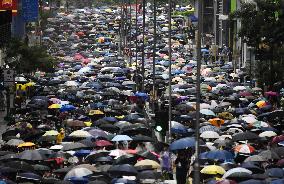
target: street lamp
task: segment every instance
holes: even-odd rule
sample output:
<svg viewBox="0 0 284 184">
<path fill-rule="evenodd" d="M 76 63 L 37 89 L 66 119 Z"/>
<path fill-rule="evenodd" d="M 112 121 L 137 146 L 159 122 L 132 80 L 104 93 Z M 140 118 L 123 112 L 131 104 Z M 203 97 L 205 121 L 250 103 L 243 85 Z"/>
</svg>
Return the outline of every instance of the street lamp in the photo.
<svg viewBox="0 0 284 184">
<path fill-rule="evenodd" d="M 144 91 L 145 87 L 144 83 L 145 79 L 145 66 L 144 68 L 145 62 L 145 29 L 146 25 L 145 20 L 146 9 L 145 11 L 146 7 L 146 0 L 143 0 L 143 26 L 142 24 L 143 35 L 142 42 L 143 40 L 142 44 L 143 42 L 142 47 L 142 63 L 141 67 L 142 66 L 141 70 L 142 74 L 142 91 Z"/>
<path fill-rule="evenodd" d="M 153 15 L 154 13 L 153 18 L 154 25 L 153 23 L 154 28 L 153 43 L 153 90 L 152 88 L 153 92 L 153 100 L 152 111 L 155 112 L 155 107 L 156 87 L 155 89 L 156 82 L 155 78 L 156 72 L 155 68 L 156 56 L 156 45 L 157 39 L 156 22 L 156 14 L 157 4 L 157 0 L 154 0 Z"/>
<path fill-rule="evenodd" d="M 168 118 L 169 124 L 169 143 L 171 140 L 171 129 L 172 125 L 171 121 L 172 117 L 172 89 L 171 85 L 172 79 L 171 73 L 172 67 L 172 51 L 171 34 L 171 28 L 172 24 L 171 20 L 172 16 L 171 17 L 172 9 L 172 0 L 168 0 L 169 5 L 168 16 L 169 21 L 168 28 L 168 36 L 169 58 L 169 78 L 168 82 L 169 96 L 169 114 Z"/>
<path fill-rule="evenodd" d="M 200 150 L 199 139 L 200 135 L 199 131 L 200 123 L 200 98 L 201 94 L 200 90 L 201 76 L 200 72 L 201 68 L 201 33 L 203 25 L 202 13 L 203 1 L 204 0 L 199 0 L 198 7 L 198 26 L 196 46 L 197 59 L 197 63 L 196 90 L 196 112 L 195 131 L 196 136 L 195 153 L 194 172 L 194 182 L 192 183 L 200 183 L 200 169 L 199 158 Z"/>
</svg>

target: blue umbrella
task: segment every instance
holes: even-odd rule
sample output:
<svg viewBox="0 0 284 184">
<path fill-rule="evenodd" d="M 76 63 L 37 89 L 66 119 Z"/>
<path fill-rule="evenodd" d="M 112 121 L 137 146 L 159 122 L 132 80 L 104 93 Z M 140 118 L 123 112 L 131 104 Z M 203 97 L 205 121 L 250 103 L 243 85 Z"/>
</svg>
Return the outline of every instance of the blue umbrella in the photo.
<svg viewBox="0 0 284 184">
<path fill-rule="evenodd" d="M 89 179 L 84 177 L 72 177 L 67 180 L 70 181 L 74 184 L 87 184 L 89 181 Z"/>
<path fill-rule="evenodd" d="M 136 182 L 134 181 L 123 178 L 114 178 L 111 182 L 111 184 L 118 184 L 116 183 L 123 184 L 136 184 Z"/>
<path fill-rule="evenodd" d="M 21 173 L 17 176 L 24 179 L 33 180 L 41 180 L 42 177 L 38 175 L 33 173 L 28 172 L 26 173 Z"/>
<path fill-rule="evenodd" d="M 115 117 L 105 117 L 102 119 L 109 122 L 113 122 L 114 123 L 118 121 Z"/>
<path fill-rule="evenodd" d="M 267 184 L 267 182 L 263 180 L 261 180 L 249 179 L 251 180 L 247 180 L 239 183 L 240 184 Z"/>
<path fill-rule="evenodd" d="M 141 92 L 137 92 L 136 94 L 135 92 L 135 96 L 138 97 L 143 98 L 141 99 L 147 100 L 148 99 L 148 95 L 145 93 Z"/>
<path fill-rule="evenodd" d="M 266 173 L 269 177 L 276 178 L 283 178 L 284 177 L 284 173 L 283 169 L 279 168 L 269 168 L 271 169 L 267 169 Z"/>
<path fill-rule="evenodd" d="M 197 22 L 198 20 L 198 18 L 194 15 L 190 15 L 189 17 L 192 23 L 193 22 Z"/>
<path fill-rule="evenodd" d="M 70 105 L 66 104 L 68 105 L 63 105 L 60 109 L 61 112 L 71 111 L 77 109 L 72 105 Z"/>
<path fill-rule="evenodd" d="M 91 152 L 91 150 L 79 150 L 75 152 L 74 156 L 81 157 L 83 157 L 89 155 Z"/>
<path fill-rule="evenodd" d="M 173 121 L 172 120 L 172 125 L 171 132 L 174 134 L 184 134 L 188 133 L 188 131 L 186 127 L 180 123 Z"/>
<path fill-rule="evenodd" d="M 185 137 L 187 138 L 182 138 L 175 141 L 171 143 L 170 148 L 171 151 L 180 150 L 190 148 L 194 148 L 195 146 L 195 138 L 191 137 Z"/>
<path fill-rule="evenodd" d="M 201 154 L 201 158 L 204 158 L 212 160 L 227 161 L 233 160 L 234 159 L 234 155 L 230 152 L 225 150 L 215 150 L 211 151 L 205 152 Z"/>
<path fill-rule="evenodd" d="M 284 184 L 284 179 L 276 179 L 278 180 L 274 180 L 269 183 L 271 184 Z"/>
<path fill-rule="evenodd" d="M 91 103 L 90 105 L 91 109 L 93 109 L 102 108 L 106 106 L 107 105 L 102 104 L 104 103 L 99 102 L 97 103 Z"/>
<path fill-rule="evenodd" d="M 220 129 L 219 128 L 212 125 L 208 125 L 201 127 L 199 131 L 201 132 L 199 133 L 202 133 L 206 131 L 209 131 L 220 132 Z"/>
</svg>

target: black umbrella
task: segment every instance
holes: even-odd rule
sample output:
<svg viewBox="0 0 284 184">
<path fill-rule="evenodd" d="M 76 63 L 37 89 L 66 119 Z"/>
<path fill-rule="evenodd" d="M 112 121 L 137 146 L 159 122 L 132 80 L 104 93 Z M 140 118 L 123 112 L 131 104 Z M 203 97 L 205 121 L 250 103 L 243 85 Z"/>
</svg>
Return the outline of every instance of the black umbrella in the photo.
<svg viewBox="0 0 284 184">
<path fill-rule="evenodd" d="M 146 171 L 139 172 L 137 176 L 137 179 L 141 180 L 148 179 L 153 179 L 155 180 L 162 179 L 162 177 L 161 173 L 156 172 L 151 170 L 144 170 Z"/>
<path fill-rule="evenodd" d="M 85 148 L 89 147 L 84 144 L 79 142 L 74 142 L 76 143 L 68 144 L 64 144 L 61 150 L 64 151 L 74 150 L 79 149 Z"/>
<path fill-rule="evenodd" d="M 243 133 L 238 133 L 234 135 L 233 134 L 232 140 L 234 141 L 238 141 L 251 140 L 255 140 L 259 139 L 259 136 L 257 134 L 250 132 L 241 132 Z"/>
<path fill-rule="evenodd" d="M 111 174 L 115 176 L 136 176 L 138 173 L 134 166 L 133 166 L 129 164 L 124 164 L 122 165 L 115 165 L 111 167 L 111 168 L 107 171 Z"/>
<path fill-rule="evenodd" d="M 47 177 L 49 178 L 42 178 L 41 183 L 44 184 L 53 184 L 61 180 L 59 180 L 59 179 L 51 177 Z"/>
<path fill-rule="evenodd" d="M 282 168 L 270 168 L 269 170 L 268 168 L 266 172 L 265 172 L 269 177 L 274 178 L 283 178 L 284 176 L 284 172 Z"/>
<path fill-rule="evenodd" d="M 45 155 L 40 153 L 39 150 L 26 150 L 20 153 L 18 158 L 21 160 L 36 161 L 46 160 L 48 158 Z"/>
<path fill-rule="evenodd" d="M 125 154 L 127 155 L 123 155 L 119 157 L 116 159 L 114 159 L 116 160 L 112 163 L 116 165 L 124 164 L 128 164 L 135 165 L 137 161 L 137 157 L 129 154 Z"/>
<path fill-rule="evenodd" d="M 34 169 L 34 167 L 26 162 L 22 161 L 11 161 L 9 162 L 8 162 L 4 164 L 5 166 L 19 170 L 28 171 L 33 171 Z"/>
<path fill-rule="evenodd" d="M 260 152 L 258 155 L 262 157 L 267 160 L 279 160 L 280 159 L 279 155 L 275 152 L 271 150 L 267 150 Z"/>
<path fill-rule="evenodd" d="M 36 180 L 37 181 L 42 179 L 43 178 L 39 175 L 32 173 L 28 172 L 26 173 L 22 173 L 18 174 L 17 178 L 18 177 L 19 178 L 31 180 Z"/>
<path fill-rule="evenodd" d="M 265 171 L 263 169 L 256 165 L 258 164 L 254 162 L 245 162 L 241 164 L 241 167 L 245 168 L 253 172 L 254 173 L 262 173 Z"/>
<path fill-rule="evenodd" d="M 153 160 L 159 163 L 158 157 L 149 151 L 141 151 L 137 153 L 137 155 L 143 157 L 143 158 Z"/>
<path fill-rule="evenodd" d="M 132 137 L 133 141 L 138 142 L 154 142 L 153 138 L 152 138 L 148 136 L 140 135 L 136 135 Z"/>
<path fill-rule="evenodd" d="M 49 171 L 50 169 L 51 168 L 45 165 L 37 164 L 35 165 L 33 165 L 34 170 L 37 171 Z"/>
</svg>

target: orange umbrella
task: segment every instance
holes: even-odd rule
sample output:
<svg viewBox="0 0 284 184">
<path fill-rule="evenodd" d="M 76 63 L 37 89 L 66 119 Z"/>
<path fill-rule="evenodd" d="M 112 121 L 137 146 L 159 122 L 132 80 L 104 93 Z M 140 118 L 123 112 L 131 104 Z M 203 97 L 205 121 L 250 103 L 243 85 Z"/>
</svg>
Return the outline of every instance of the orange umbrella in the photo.
<svg viewBox="0 0 284 184">
<path fill-rule="evenodd" d="M 225 121 L 222 119 L 218 118 L 215 118 L 207 120 L 213 125 L 217 127 L 221 127 L 222 123 L 223 125 Z"/>
<path fill-rule="evenodd" d="M 259 101 L 256 103 L 257 107 L 261 108 L 266 106 L 268 104 L 266 102 L 262 100 L 263 101 Z"/>
</svg>

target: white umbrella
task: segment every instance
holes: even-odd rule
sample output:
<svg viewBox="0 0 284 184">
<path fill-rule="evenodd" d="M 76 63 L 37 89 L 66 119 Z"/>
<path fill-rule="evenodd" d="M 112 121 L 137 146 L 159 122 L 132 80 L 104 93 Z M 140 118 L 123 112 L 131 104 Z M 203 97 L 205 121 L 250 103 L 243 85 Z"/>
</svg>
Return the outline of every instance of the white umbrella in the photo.
<svg viewBox="0 0 284 184">
<path fill-rule="evenodd" d="M 244 86 L 237 86 L 232 89 L 235 91 L 239 91 L 246 90 L 246 87 Z"/>
<path fill-rule="evenodd" d="M 220 136 L 217 132 L 211 131 L 205 131 L 199 136 L 205 139 L 218 139 Z"/>
<path fill-rule="evenodd" d="M 88 169 L 84 168 L 75 168 L 71 170 L 65 175 L 64 180 L 67 180 L 73 177 L 80 178 L 93 174 L 93 172 Z"/>
<path fill-rule="evenodd" d="M 89 132 L 82 130 L 77 130 L 73 132 L 68 136 L 73 137 L 80 137 L 81 138 L 92 137 L 92 136 Z"/>
<path fill-rule="evenodd" d="M 252 172 L 252 171 L 249 170 L 241 167 L 236 167 L 238 168 L 234 168 L 229 170 L 224 174 L 222 178 L 230 178 L 235 177 L 233 178 L 242 177 L 240 178 L 245 177 L 251 176 Z"/>
<path fill-rule="evenodd" d="M 242 120 L 249 124 L 254 123 L 258 120 L 254 118 L 256 117 L 249 116 L 245 116 L 247 117 L 243 117 Z"/>
<path fill-rule="evenodd" d="M 259 137 L 273 137 L 278 135 L 273 131 L 265 131 L 261 133 L 260 132 Z"/>
</svg>

